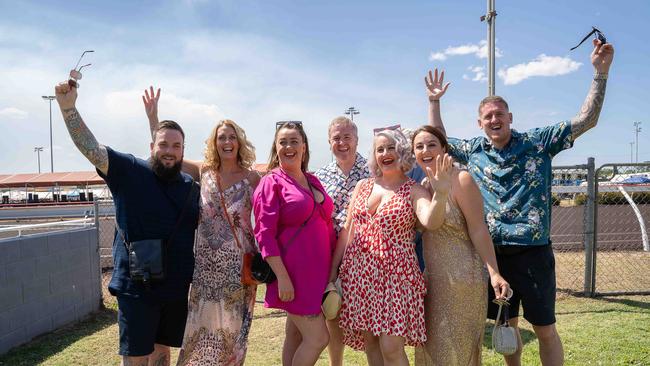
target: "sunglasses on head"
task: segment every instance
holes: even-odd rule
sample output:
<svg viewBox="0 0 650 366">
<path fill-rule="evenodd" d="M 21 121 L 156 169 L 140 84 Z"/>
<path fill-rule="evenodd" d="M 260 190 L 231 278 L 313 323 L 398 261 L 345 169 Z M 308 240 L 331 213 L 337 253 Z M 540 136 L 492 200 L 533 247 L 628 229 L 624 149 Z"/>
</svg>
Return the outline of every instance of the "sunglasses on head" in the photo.
<svg viewBox="0 0 650 366">
<path fill-rule="evenodd" d="M 399 124 L 395 124 L 397 125 L 392 125 L 390 126 L 377 128 L 373 129 L 374 136 L 381 132 L 383 131 L 390 130 L 397 130 L 401 128 L 401 125 Z"/>
<path fill-rule="evenodd" d="M 277 122 L 276 123 L 276 130 L 277 130 L 285 126 L 298 127 L 298 126 L 302 128 L 303 124 L 302 125 L 302 121 L 279 121 Z"/>
<path fill-rule="evenodd" d="M 585 36 L 580 42 L 579 44 L 569 50 L 573 50 L 577 48 L 589 38 L 590 36 L 595 34 L 595 36 L 603 45 L 607 43 L 607 41 L 604 34 L 596 28 L 592 26 L 592 31 Z"/>
</svg>

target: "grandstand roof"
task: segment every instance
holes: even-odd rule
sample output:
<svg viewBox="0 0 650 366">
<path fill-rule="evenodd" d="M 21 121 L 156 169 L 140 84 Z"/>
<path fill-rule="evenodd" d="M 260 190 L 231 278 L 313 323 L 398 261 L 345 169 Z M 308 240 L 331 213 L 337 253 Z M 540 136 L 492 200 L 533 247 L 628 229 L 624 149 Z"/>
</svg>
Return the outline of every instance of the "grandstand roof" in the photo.
<svg viewBox="0 0 650 366">
<path fill-rule="evenodd" d="M 0 188 L 18 188 L 27 186 L 32 187 L 72 186 L 87 185 L 101 185 L 105 184 L 104 180 L 94 171 L 84 171 L 80 172 L 68 172 L 46 173 L 13 174 L 11 175 L 0 175 Z"/>
<path fill-rule="evenodd" d="M 0 189 L 7 188 L 36 187 L 69 186 L 104 185 L 105 181 L 94 171 L 82 171 L 80 172 L 33 173 L 17 174 L 0 175 Z M 253 168 L 262 174 L 266 172 L 266 164 L 255 164 Z"/>
</svg>

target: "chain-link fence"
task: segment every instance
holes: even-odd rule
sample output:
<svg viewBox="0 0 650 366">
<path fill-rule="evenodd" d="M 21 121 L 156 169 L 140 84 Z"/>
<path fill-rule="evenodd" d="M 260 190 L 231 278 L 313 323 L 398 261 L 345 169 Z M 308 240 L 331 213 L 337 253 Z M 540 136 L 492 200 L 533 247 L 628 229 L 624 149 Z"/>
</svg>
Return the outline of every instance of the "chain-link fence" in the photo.
<svg viewBox="0 0 650 366">
<path fill-rule="evenodd" d="M 97 212 L 96 221 L 97 219 L 99 229 L 98 231 L 98 235 L 100 251 L 100 265 L 102 269 L 113 268 L 112 250 L 115 232 L 115 214 L 114 205 L 112 200 L 96 201 Z"/>
<path fill-rule="evenodd" d="M 589 174 L 589 169 L 588 165 L 553 167 L 551 225 L 551 236 L 556 262 L 556 272 L 558 295 L 564 294 L 581 293 L 585 291 L 585 228 L 588 215 L 584 198 L 587 192 L 587 182 Z"/>
<path fill-rule="evenodd" d="M 646 293 L 650 292 L 650 246 L 648 235 L 650 220 L 650 163 L 643 164 L 605 164 L 596 171 L 597 183 L 595 187 L 596 192 L 595 249 L 594 292 L 600 294 L 617 294 Z"/>
</svg>

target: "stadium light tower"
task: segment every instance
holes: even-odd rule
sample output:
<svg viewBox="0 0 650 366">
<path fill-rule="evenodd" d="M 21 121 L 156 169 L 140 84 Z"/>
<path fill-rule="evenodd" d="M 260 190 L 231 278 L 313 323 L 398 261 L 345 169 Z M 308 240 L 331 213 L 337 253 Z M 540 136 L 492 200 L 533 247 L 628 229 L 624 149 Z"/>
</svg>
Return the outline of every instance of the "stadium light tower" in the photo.
<svg viewBox="0 0 650 366">
<path fill-rule="evenodd" d="M 487 0 L 487 13 L 479 18 L 482 21 L 486 21 L 487 27 L 488 63 L 488 96 L 495 95 L 495 23 L 497 14 L 495 8 L 495 0 Z"/>
<path fill-rule="evenodd" d="M 347 115 L 349 115 L 351 120 L 354 121 L 354 115 L 360 114 L 360 112 L 353 107 L 349 107 L 344 113 Z"/>
<path fill-rule="evenodd" d="M 39 175 L 41 173 L 40 156 L 40 152 L 44 151 L 43 150 L 43 147 L 34 147 L 34 152 L 38 153 L 37 154 L 38 167 L 38 171 Z"/>
<path fill-rule="evenodd" d="M 42 96 L 43 99 L 49 101 L 49 112 L 50 110 L 49 123 L 50 143 L 51 166 L 51 171 L 53 174 L 53 145 L 52 140 L 53 142 L 52 135 L 52 102 L 55 98 L 55 96 Z"/>
<path fill-rule="evenodd" d="M 636 163 L 638 163 L 639 162 L 638 157 L 638 136 L 641 131 L 641 126 L 640 128 L 641 122 L 636 121 L 638 122 L 633 122 L 635 132 L 636 144 Z"/>
</svg>

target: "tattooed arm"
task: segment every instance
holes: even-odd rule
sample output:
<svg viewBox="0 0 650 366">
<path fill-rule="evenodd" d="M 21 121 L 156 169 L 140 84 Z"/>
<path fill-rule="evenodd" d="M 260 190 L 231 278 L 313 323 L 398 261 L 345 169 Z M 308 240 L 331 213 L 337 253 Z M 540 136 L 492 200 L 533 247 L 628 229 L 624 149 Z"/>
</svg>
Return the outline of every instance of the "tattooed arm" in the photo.
<svg viewBox="0 0 650 366">
<path fill-rule="evenodd" d="M 573 141 L 575 140 L 585 132 L 596 125 L 604 101 L 608 72 L 613 59 L 614 50 L 611 44 L 601 44 L 599 40 L 594 40 L 594 49 L 591 55 L 591 60 L 595 70 L 594 78 L 589 92 L 583 104 L 580 112 L 571 120 L 571 129 Z"/>
<path fill-rule="evenodd" d="M 71 137 L 76 146 L 91 163 L 104 174 L 107 174 L 109 165 L 108 154 L 105 146 L 99 144 L 82 119 L 75 106 L 77 95 L 77 89 L 69 86 L 67 82 L 59 84 L 55 89 L 56 98 L 62 112 L 65 123 Z"/>
</svg>

